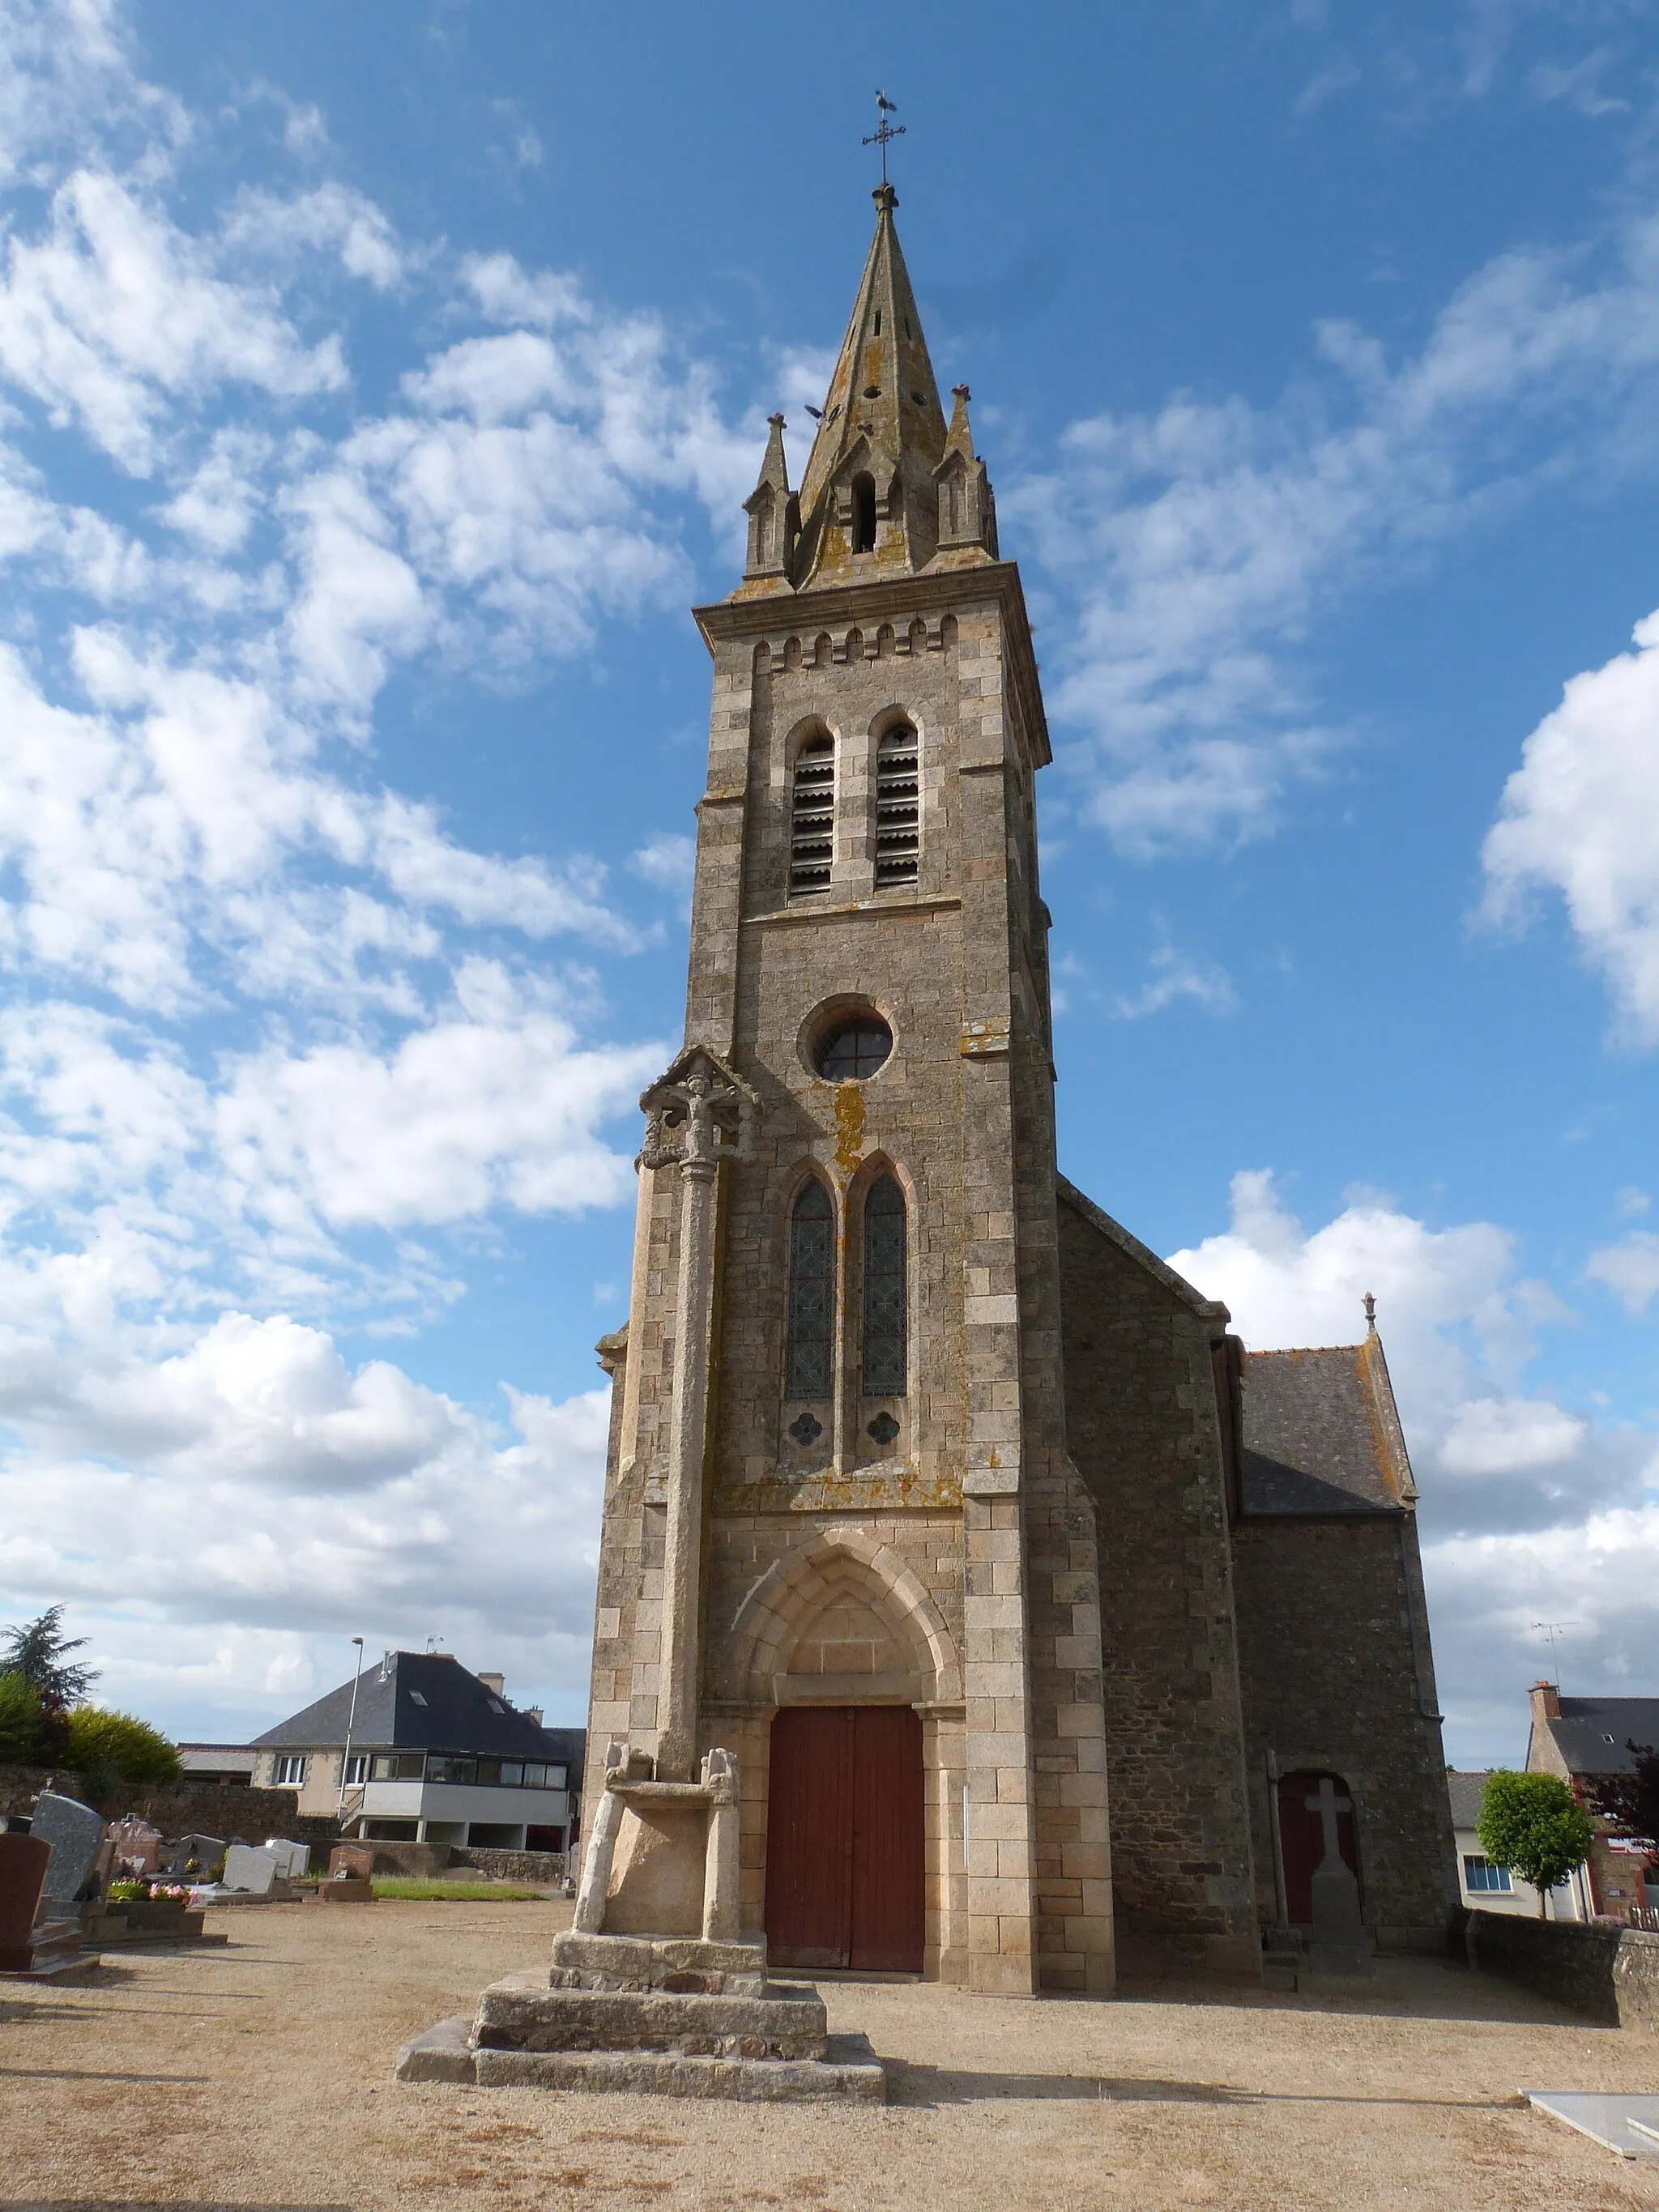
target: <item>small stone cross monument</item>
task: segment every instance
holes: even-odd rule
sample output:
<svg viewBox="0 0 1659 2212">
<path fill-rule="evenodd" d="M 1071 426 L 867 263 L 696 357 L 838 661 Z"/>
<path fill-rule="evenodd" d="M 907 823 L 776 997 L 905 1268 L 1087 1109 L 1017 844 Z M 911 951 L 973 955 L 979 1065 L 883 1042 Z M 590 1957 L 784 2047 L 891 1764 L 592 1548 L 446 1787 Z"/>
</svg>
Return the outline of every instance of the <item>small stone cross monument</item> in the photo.
<svg viewBox="0 0 1659 2212">
<path fill-rule="evenodd" d="M 1332 1777 L 1322 1776 L 1317 1791 L 1305 1800 L 1308 1810 L 1319 1815 L 1322 1832 L 1322 1857 L 1311 1879 L 1313 1927 L 1309 1963 L 1314 1978 L 1334 1979 L 1369 1978 L 1372 1972 L 1370 1942 L 1364 1923 L 1357 1878 L 1340 1854 L 1337 1815 L 1352 1810 L 1352 1798 L 1339 1794 Z"/>
</svg>

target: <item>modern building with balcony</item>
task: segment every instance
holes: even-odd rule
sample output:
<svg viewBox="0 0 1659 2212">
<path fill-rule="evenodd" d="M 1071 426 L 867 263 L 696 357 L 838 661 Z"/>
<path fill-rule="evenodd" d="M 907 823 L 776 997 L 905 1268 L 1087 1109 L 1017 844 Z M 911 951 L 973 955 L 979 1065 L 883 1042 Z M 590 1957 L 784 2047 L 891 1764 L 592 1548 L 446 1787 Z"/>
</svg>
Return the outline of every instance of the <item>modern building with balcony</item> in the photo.
<svg viewBox="0 0 1659 2212">
<path fill-rule="evenodd" d="M 372 1840 L 403 1840 L 558 1852 L 575 1843 L 585 1731 L 547 1729 L 538 1709 L 517 1710 L 506 1698 L 501 1674 L 470 1673 L 449 1654 L 388 1651 L 379 1664 L 364 1670 L 355 1688 L 350 1680 L 254 1740 L 254 1786 L 292 1790 L 300 1814 L 341 1815 L 343 1832 Z"/>
</svg>

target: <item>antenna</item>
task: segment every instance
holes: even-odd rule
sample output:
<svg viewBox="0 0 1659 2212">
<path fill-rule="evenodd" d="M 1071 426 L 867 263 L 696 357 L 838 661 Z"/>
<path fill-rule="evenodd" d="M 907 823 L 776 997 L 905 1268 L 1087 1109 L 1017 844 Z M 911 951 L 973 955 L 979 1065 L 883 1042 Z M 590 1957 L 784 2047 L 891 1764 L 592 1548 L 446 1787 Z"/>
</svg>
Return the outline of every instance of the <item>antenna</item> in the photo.
<svg viewBox="0 0 1659 2212">
<path fill-rule="evenodd" d="M 1559 1635 L 1577 1624 L 1571 1621 L 1565 1623 L 1540 1622 L 1532 1623 L 1534 1631 L 1544 1633 L 1548 1639 L 1551 1655 L 1551 1671 L 1559 1689 L 1559 1677 L 1557 1654 L 1557 1638 Z"/>
<path fill-rule="evenodd" d="M 874 143 L 880 146 L 882 163 L 882 185 L 887 185 L 887 152 L 889 144 L 896 136 L 905 135 L 906 125 L 890 125 L 887 119 L 889 113 L 896 112 L 897 105 L 878 88 L 876 93 L 878 110 L 878 125 L 876 132 L 864 137 L 861 143 L 866 146 Z"/>
</svg>

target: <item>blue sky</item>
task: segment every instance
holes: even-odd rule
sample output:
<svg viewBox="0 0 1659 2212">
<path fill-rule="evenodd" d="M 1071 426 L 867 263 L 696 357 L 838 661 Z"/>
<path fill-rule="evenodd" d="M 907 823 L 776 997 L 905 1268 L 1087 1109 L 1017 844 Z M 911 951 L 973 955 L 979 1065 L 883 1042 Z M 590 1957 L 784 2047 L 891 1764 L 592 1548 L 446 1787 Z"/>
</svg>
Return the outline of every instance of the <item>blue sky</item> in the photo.
<svg viewBox="0 0 1659 2212">
<path fill-rule="evenodd" d="M 93 1643 L 106 1695 L 186 1734 L 235 1735 L 295 1707 L 348 1670 L 349 1638 L 451 1648 L 564 1719 L 581 1717 L 605 1401 L 590 1346 L 623 1313 L 638 1092 L 678 1029 L 691 803 L 702 784 L 708 665 L 685 609 L 728 590 L 768 411 L 783 405 L 796 473 L 868 240 L 874 79 L 901 103 L 899 224 L 941 382 L 972 382 L 976 432 L 1036 617 L 1056 757 L 1040 793 L 1058 977 L 1062 1164 L 1096 1198 L 1231 1309 L 1249 1344 L 1352 1341 L 1374 1290 L 1418 1471 L 1449 1751 L 1462 1762 L 1517 1757 L 1551 1620 L 1568 1690 L 1654 1690 L 1658 1547 L 1659 617 L 1659 166 L 1654 8 L 1644 3 L 1210 6 L 842 10 L 830 33 L 764 10 L 409 3 L 249 9 L 3 0 L 0 313 L 0 1619 L 62 1601 Z"/>
</svg>

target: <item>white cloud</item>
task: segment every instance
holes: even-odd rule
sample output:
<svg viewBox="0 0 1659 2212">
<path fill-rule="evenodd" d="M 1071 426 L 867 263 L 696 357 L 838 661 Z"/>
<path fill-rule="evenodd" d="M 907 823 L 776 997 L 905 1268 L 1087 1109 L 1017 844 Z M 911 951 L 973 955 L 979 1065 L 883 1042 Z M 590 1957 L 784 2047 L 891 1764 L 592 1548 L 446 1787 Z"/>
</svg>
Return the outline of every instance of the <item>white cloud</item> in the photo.
<svg viewBox="0 0 1659 2212">
<path fill-rule="evenodd" d="M 1237 995 L 1231 976 L 1219 965 L 1189 956 L 1167 945 L 1154 951 L 1149 963 L 1150 978 L 1137 994 L 1117 997 L 1114 1009 L 1119 1018 L 1137 1020 L 1183 1001 L 1192 1002 L 1211 1015 L 1227 1016 L 1237 1011 Z"/>
<path fill-rule="evenodd" d="M 240 195 L 221 229 L 222 244 L 232 252 L 270 258 L 291 265 L 322 250 L 336 252 L 345 272 L 381 291 L 392 289 L 404 274 L 404 258 L 392 225 L 382 211 L 362 195 L 333 180 L 297 196 L 283 197 L 264 190 L 248 189 Z M 295 118 L 289 117 L 289 135 L 292 137 Z"/>
<path fill-rule="evenodd" d="M 1620 1298 L 1630 1314 L 1644 1314 L 1659 1290 L 1659 1235 L 1648 1231 L 1631 1231 L 1616 1243 L 1594 1250 L 1585 1265 L 1587 1276 L 1608 1286 Z"/>
<path fill-rule="evenodd" d="M 345 374 L 338 343 L 331 336 L 308 348 L 270 299 L 216 276 L 203 249 L 111 175 L 83 169 L 67 179 L 53 197 L 46 234 L 37 243 L 12 234 L 0 289 L 0 373 L 40 402 L 56 424 L 76 422 L 132 474 L 149 475 L 158 464 L 161 420 L 170 402 L 198 397 L 227 380 L 250 384 L 276 398 L 295 398 L 338 388 Z"/>
<path fill-rule="evenodd" d="M 249 1191 L 249 1205 L 286 1216 L 290 1193 L 331 1224 L 392 1225 L 459 1220 L 505 1205 L 529 1213 L 617 1203 L 630 1186 L 628 1163 L 603 1143 L 597 1127 L 629 1107 L 665 1054 L 661 1044 L 583 1050 L 568 1020 L 546 993 L 526 993 L 496 964 L 473 958 L 458 971 L 456 1007 L 414 1031 L 390 1054 L 377 1054 L 361 1042 L 318 1046 L 299 1056 L 272 1048 L 240 1065 L 216 1107 L 217 1143 L 227 1171 Z"/>
<path fill-rule="evenodd" d="M 1348 733 L 1332 728 L 1320 705 L 1308 641 L 1319 615 L 1339 599 L 1422 568 L 1446 539 L 1507 514 L 1568 467 L 1652 468 L 1654 452 L 1642 418 L 1659 395 L 1659 218 L 1644 213 L 1615 234 L 1578 251 L 1523 248 L 1495 258 L 1449 299 L 1418 353 L 1392 367 L 1379 340 L 1346 323 L 1318 326 L 1316 361 L 1276 406 L 1178 395 L 1151 415 L 1095 416 L 1071 427 L 1053 469 L 1003 491 L 1004 514 L 1035 538 L 1049 574 L 1076 611 L 1076 641 L 1064 654 L 1049 710 L 1076 737 L 1066 757 L 1082 812 L 1129 850 L 1144 852 L 1267 834 L 1294 783 L 1324 773 Z"/>
<path fill-rule="evenodd" d="M 563 1401 L 507 1390 L 512 1425 L 503 1432 L 382 1361 L 349 1370 L 329 1337 L 283 1318 L 228 1314 L 176 1358 L 90 1373 L 65 1366 L 58 1395 L 4 1385 L 6 1410 L 27 1442 L 0 1463 L 0 1577 L 18 1613 L 64 1601 L 105 1670 L 100 1693 L 167 1717 L 181 1705 L 282 1711 L 300 1705 L 347 1672 L 346 1627 L 366 1631 L 370 1644 L 422 1644 L 435 1631 L 478 1665 L 501 1664 L 526 1681 L 584 1682 L 609 1393 L 602 1388 Z M 115 1525 L 124 1532 L 119 1551 L 88 1542 L 88 1531 Z"/>
<path fill-rule="evenodd" d="M 1483 848 L 1488 919 L 1512 924 L 1524 920 L 1529 895 L 1543 890 L 1559 892 L 1583 957 L 1602 975 L 1613 1002 L 1620 1036 L 1638 1047 L 1659 1044 L 1659 612 L 1635 627 L 1636 650 L 1568 681 L 1561 702 L 1527 738 Z"/>
</svg>

